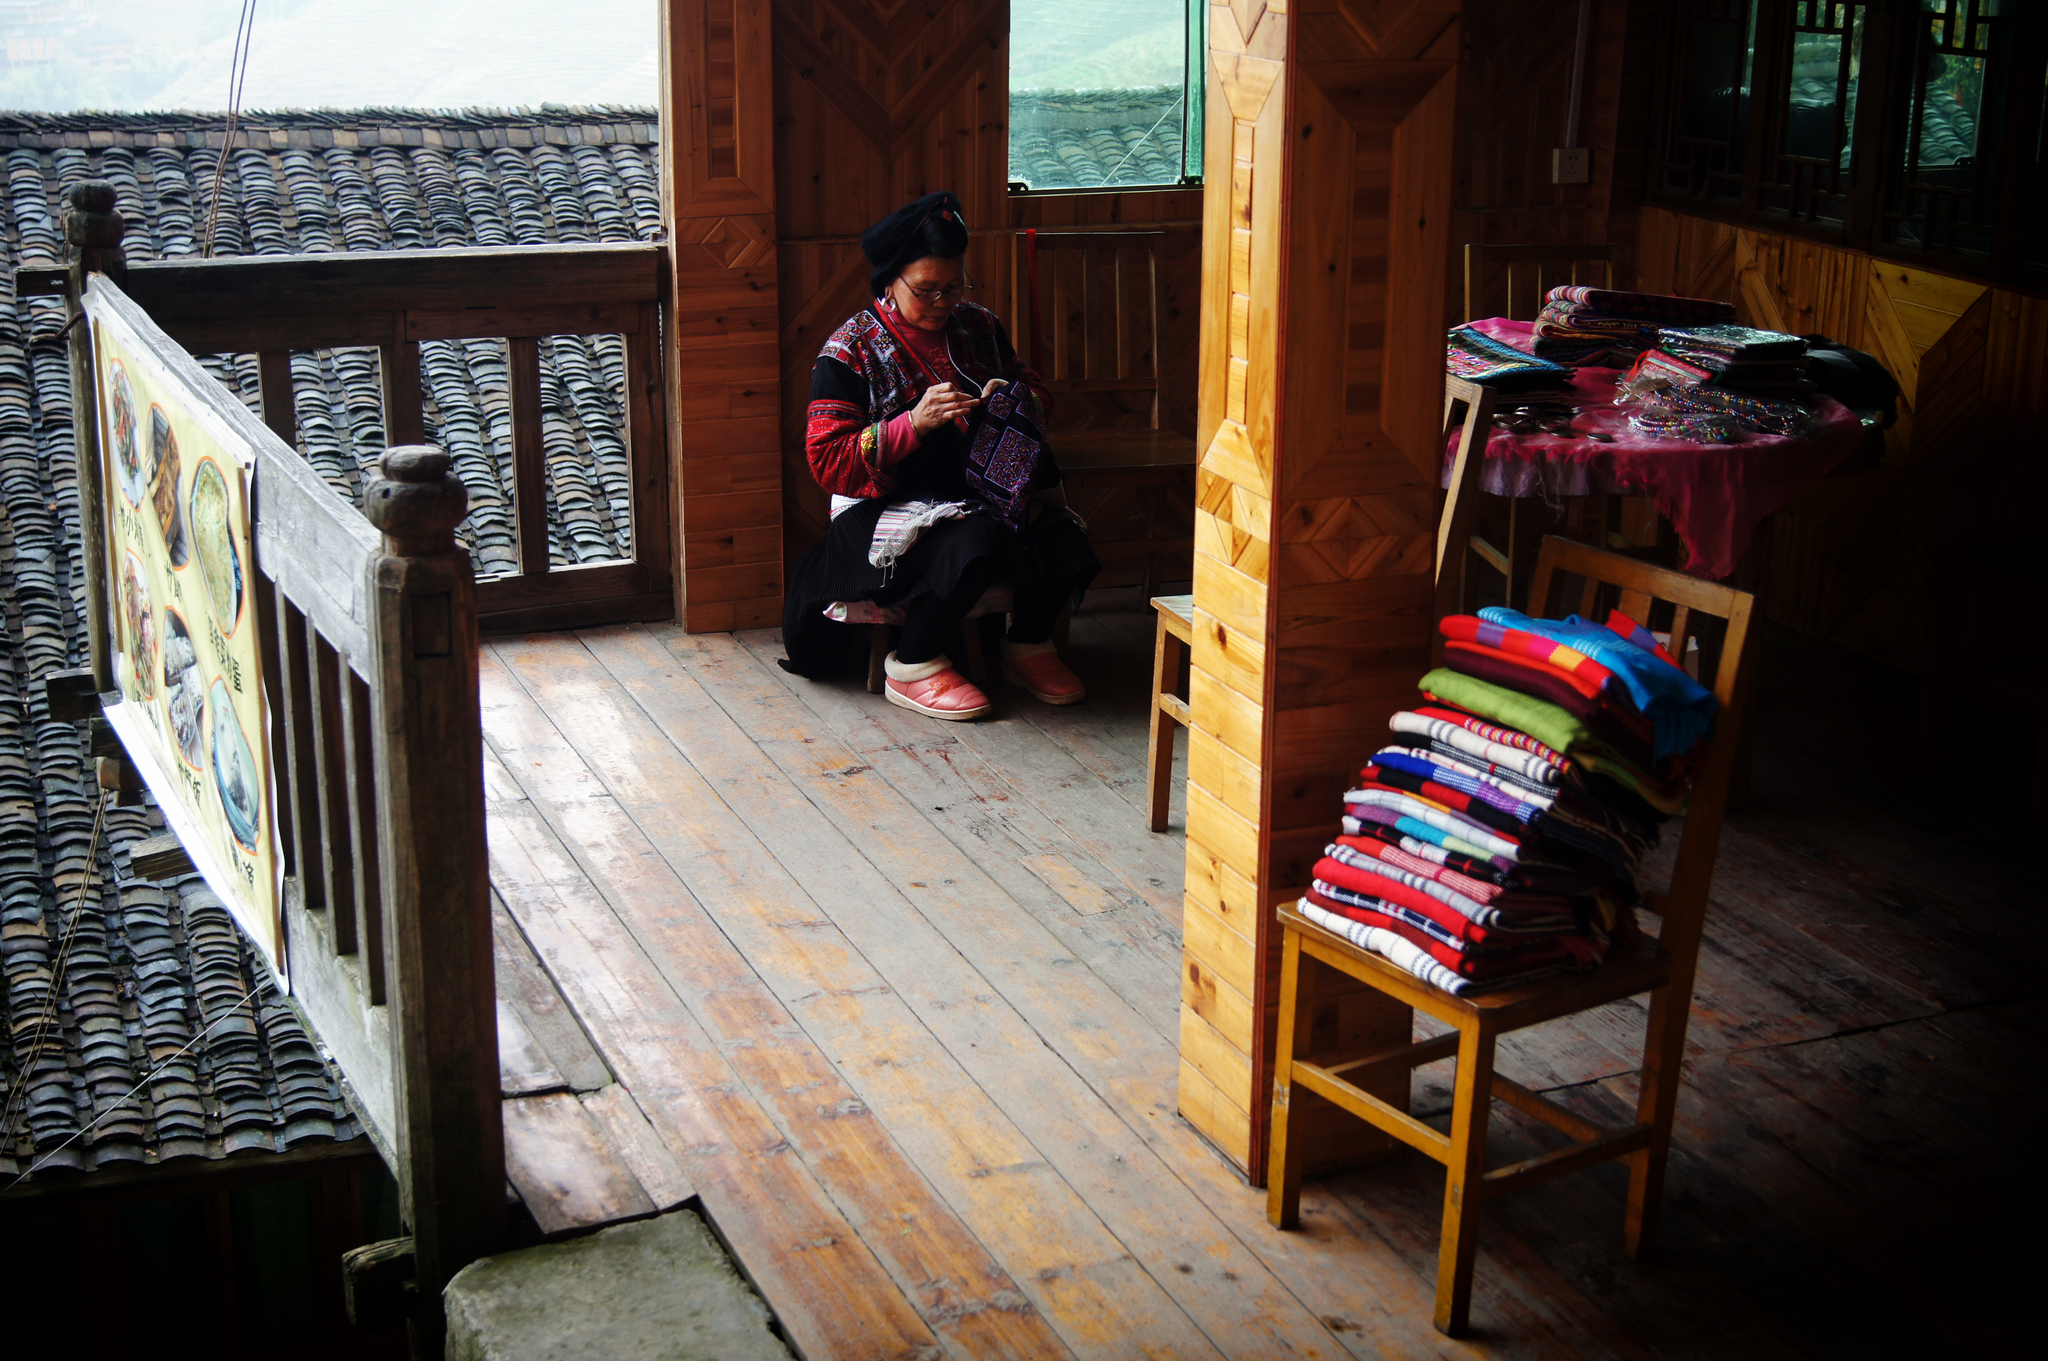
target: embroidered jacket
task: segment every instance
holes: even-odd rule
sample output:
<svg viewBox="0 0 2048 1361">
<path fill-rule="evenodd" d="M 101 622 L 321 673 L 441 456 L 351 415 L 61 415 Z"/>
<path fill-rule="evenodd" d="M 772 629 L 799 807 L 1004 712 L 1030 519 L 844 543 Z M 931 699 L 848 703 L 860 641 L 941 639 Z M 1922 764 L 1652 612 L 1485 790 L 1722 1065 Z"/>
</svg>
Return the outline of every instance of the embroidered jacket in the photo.
<svg viewBox="0 0 2048 1361">
<path fill-rule="evenodd" d="M 814 367 L 807 414 L 806 455 L 813 476 L 827 493 L 860 498 L 890 497 L 914 492 L 960 497 L 951 484 L 959 480 L 967 445 L 968 422 L 958 421 L 927 436 L 921 448 L 889 469 L 882 466 L 883 425 L 916 405 L 928 388 L 955 376 L 950 372 L 934 373 L 899 334 L 900 321 L 893 323 L 872 305 L 855 314 L 827 340 Z M 964 377 L 978 385 L 997 377 L 1028 386 L 1042 428 L 1044 405 L 1036 374 L 1022 366 L 998 318 L 985 308 L 963 301 L 957 305 L 946 331 L 947 353 Z"/>
</svg>

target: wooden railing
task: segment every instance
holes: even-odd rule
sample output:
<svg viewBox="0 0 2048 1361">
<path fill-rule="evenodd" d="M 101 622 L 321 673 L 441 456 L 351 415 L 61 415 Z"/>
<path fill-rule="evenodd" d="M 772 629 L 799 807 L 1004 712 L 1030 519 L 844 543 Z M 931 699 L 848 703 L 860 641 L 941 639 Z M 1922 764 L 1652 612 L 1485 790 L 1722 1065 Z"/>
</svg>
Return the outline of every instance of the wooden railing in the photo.
<svg viewBox="0 0 2048 1361">
<path fill-rule="evenodd" d="M 109 245 L 52 277 L 122 324 L 249 451 L 253 539 L 250 609 L 269 720 L 270 800 L 282 873 L 280 953 L 294 1001 L 341 1069 L 351 1103 L 396 1174 L 411 1242 L 415 1344 L 439 1354 L 441 1289 L 456 1270 L 502 1245 L 505 1186 L 485 837 L 478 669 L 480 595 L 470 555 L 454 538 L 469 498 L 443 450 L 411 443 L 386 449 L 359 511 L 335 493 L 274 428 L 203 371 L 119 284 L 118 226 Z M 94 690 L 113 689 L 106 479 L 92 414 L 103 409 L 87 326 L 72 327 L 84 560 L 91 614 Z M 168 299 L 186 342 L 217 350 L 249 343 L 357 343 L 356 322 L 323 323 L 313 294 L 294 322 L 235 319 L 252 329 L 209 331 L 197 282 L 230 278 L 227 266 L 161 273 L 142 290 Z M 74 194 L 74 219 L 114 217 L 112 189 L 90 183 Z M 552 300 L 496 325 L 558 327 L 568 304 Z M 384 293 L 395 336 L 424 314 Z M 393 339 L 388 351 L 403 382 L 408 343 Z M 583 304 L 592 323 L 619 320 L 601 302 Z M 149 782 L 167 809 L 178 792 Z"/>
<path fill-rule="evenodd" d="M 164 331 L 194 354 L 256 353 L 264 420 L 290 446 L 297 438 L 291 352 L 371 346 L 379 351 L 386 444 L 418 444 L 425 431 L 420 344 L 429 341 L 500 339 L 507 341 L 518 571 L 479 582 L 478 603 L 483 629 L 495 632 L 672 617 L 675 601 L 668 466 L 664 451 L 660 351 L 661 246 L 630 243 L 293 255 L 138 263 L 128 270 L 127 292 Z M 624 433 L 630 469 L 630 561 L 550 566 L 539 345 L 548 336 L 622 335 L 625 344 Z"/>
</svg>

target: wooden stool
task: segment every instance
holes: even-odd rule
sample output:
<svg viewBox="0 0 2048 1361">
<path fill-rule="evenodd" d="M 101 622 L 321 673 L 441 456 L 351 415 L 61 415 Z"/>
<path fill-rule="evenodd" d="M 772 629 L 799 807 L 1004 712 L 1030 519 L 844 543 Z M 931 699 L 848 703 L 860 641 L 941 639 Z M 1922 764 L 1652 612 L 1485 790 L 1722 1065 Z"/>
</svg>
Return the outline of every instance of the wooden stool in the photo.
<svg viewBox="0 0 2048 1361">
<path fill-rule="evenodd" d="M 1686 816 L 1668 892 L 1645 892 L 1646 904 L 1663 919 L 1660 937 L 1616 949 L 1599 969 L 1464 996 L 1441 990 L 1284 905 L 1276 913 L 1282 936 L 1278 1028 L 1267 1178 L 1270 1221 L 1279 1228 L 1297 1228 L 1303 1156 L 1290 1131 L 1290 1114 L 1310 1100 L 1327 1101 L 1429 1155 L 1447 1168 L 1434 1317 L 1436 1328 L 1455 1337 L 1467 1328 L 1478 1213 L 1483 1203 L 1506 1192 L 1609 1159 L 1624 1159 L 1631 1169 L 1623 1230 L 1631 1256 L 1647 1254 L 1654 1237 L 1683 1057 L 1694 975 L 1723 812 L 1745 707 L 1753 596 L 1553 536 L 1545 541 L 1532 583 L 1531 608 L 1545 610 L 1552 585 L 1567 572 L 1583 582 L 1577 613 L 1592 618 L 1603 586 L 1619 587 L 1621 612 L 1648 621 L 1654 600 L 1673 603 L 1672 652 L 1682 658 L 1698 614 L 1727 621 L 1713 688 L 1721 705 Z M 1601 1128 L 1554 1101 L 1493 1072 L 1495 1044 L 1502 1034 L 1646 992 L 1651 995 L 1635 1121 L 1622 1128 Z M 1316 974 L 1327 968 L 1433 1016 L 1453 1030 L 1431 1040 L 1362 1053 L 1312 1054 L 1309 1049 Z M 1365 1083 L 1455 1054 L 1454 1108 L 1446 1134 L 1365 1089 Z M 1490 1104 L 1497 1099 L 1567 1135 L 1565 1146 L 1503 1168 L 1484 1167 Z"/>
<path fill-rule="evenodd" d="M 1166 721 L 1185 727 L 1189 724 L 1188 701 L 1167 688 L 1178 682 L 1180 664 L 1189 657 L 1191 649 L 1193 595 L 1155 597 L 1151 602 L 1158 613 L 1152 693 L 1147 805 L 1149 829 L 1157 833 L 1167 829 L 1175 732 Z"/>
</svg>

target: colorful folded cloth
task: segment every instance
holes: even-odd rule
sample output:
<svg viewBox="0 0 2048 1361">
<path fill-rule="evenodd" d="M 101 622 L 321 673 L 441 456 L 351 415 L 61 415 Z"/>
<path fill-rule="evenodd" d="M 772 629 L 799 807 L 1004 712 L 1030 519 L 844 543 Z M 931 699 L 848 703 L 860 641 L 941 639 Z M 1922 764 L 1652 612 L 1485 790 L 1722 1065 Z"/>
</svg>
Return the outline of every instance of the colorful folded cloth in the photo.
<svg viewBox="0 0 2048 1361">
<path fill-rule="evenodd" d="M 1417 750 L 1409 746 L 1390 745 L 1371 757 L 1371 764 L 1388 765 L 1470 794 L 1476 794 L 1510 811 L 1521 805 L 1530 805 L 1539 811 L 1554 802 L 1555 792 L 1526 782 L 1511 782 L 1459 757 Z"/>
<path fill-rule="evenodd" d="M 1395 769 L 1368 765 L 1357 783 L 1361 791 L 1381 790 L 1408 794 L 1432 805 L 1458 814 L 1501 837 L 1518 844 L 1527 833 L 1526 818 L 1494 806 L 1477 797 Z M 1538 810 L 1530 808 L 1527 812 L 1532 815 Z"/>
<path fill-rule="evenodd" d="M 1613 679 L 1612 672 L 1585 653 L 1539 633 L 1509 628 L 1473 615 L 1450 615 L 1439 621 L 1439 632 L 1448 640 L 1487 647 L 1528 658 L 1590 683 L 1591 689 L 1581 687 L 1583 694 L 1596 695 L 1604 691 Z"/>
<path fill-rule="evenodd" d="M 1492 874 L 1468 874 L 1453 868 L 1442 859 L 1447 853 L 1423 843 L 1408 846 L 1409 838 L 1388 839 L 1378 836 L 1340 836 L 1326 847 L 1327 854 L 1348 864 L 1376 861 L 1400 871 L 1434 881 L 1450 891 L 1459 893 L 1483 907 L 1491 904 L 1509 890 Z"/>
<path fill-rule="evenodd" d="M 1655 320 L 1658 324 L 1707 326 L 1735 322 L 1734 305 L 1716 300 L 1605 289 L 1582 285 L 1565 285 L 1552 288 L 1546 295 L 1546 306 L 1558 304 L 1600 315 Z"/>
<path fill-rule="evenodd" d="M 1712 731 L 1719 700 L 1681 669 L 1617 635 L 1612 629 L 1569 616 L 1564 620 L 1532 620 L 1519 612 L 1499 606 L 1481 610 L 1480 618 L 1503 627 L 1542 635 L 1585 653 L 1609 669 L 1631 695 L 1636 710 L 1649 720 L 1654 732 L 1653 759 L 1657 760 L 1689 750 Z"/>
<path fill-rule="evenodd" d="M 1684 669 L 1652 632 L 1618 609 L 1611 610 L 1605 624 L 1609 631 L 1674 667 Z"/>
<path fill-rule="evenodd" d="M 1451 994 L 1469 994 L 1534 981 L 1562 971 L 1562 965 L 1538 966 L 1503 976 L 1480 979 L 1471 978 L 1441 964 L 1430 951 L 1397 932 L 1350 917 L 1342 911 L 1305 897 L 1296 905 L 1302 916 L 1327 930 L 1389 960 L 1392 964 Z"/>
<path fill-rule="evenodd" d="M 1346 835 L 1363 835 L 1369 826 L 1378 825 L 1393 829 L 1403 835 L 1433 844 L 1444 850 L 1503 869 L 1511 867 L 1515 862 L 1508 858 L 1496 855 L 1454 833 L 1446 831 L 1422 820 L 1376 804 L 1347 804 L 1347 812 L 1340 823 Z"/>
<path fill-rule="evenodd" d="M 1693 354 L 1735 360 L 1795 361 L 1803 365 L 1808 343 L 1800 336 L 1778 332 L 1761 330 L 1731 323 L 1709 325 L 1662 327 L 1658 332 L 1665 348 L 1681 354 Z"/>
<path fill-rule="evenodd" d="M 1639 752 L 1644 762 L 1651 760 L 1655 729 L 1642 715 L 1626 711 L 1628 706 L 1582 695 L 1561 674 L 1549 671 L 1539 664 L 1501 654 L 1477 650 L 1476 645 L 1459 645 L 1456 650 L 1447 646 L 1443 661 L 1448 669 L 1553 704 L 1584 724 L 1593 737 L 1625 752 Z"/>
<path fill-rule="evenodd" d="M 1318 907 L 1399 934 L 1463 977 L 1483 979 L 1523 973 L 1534 967 L 1576 963 L 1594 964 L 1605 947 L 1563 931 L 1530 937 L 1517 944 L 1480 949 L 1465 941 L 1426 916 L 1385 900 L 1316 882 L 1306 897 Z"/>
<path fill-rule="evenodd" d="M 1313 872 L 1315 878 L 1351 892 L 1383 898 L 1426 916 L 1460 940 L 1482 948 L 1518 943 L 1530 936 L 1571 929 L 1577 924 L 1567 899 L 1543 899 L 1540 906 L 1516 906 L 1506 909 L 1481 903 L 1424 876 L 1412 874 L 1338 843 L 1331 844 Z"/>
<path fill-rule="evenodd" d="M 1491 858 L 1471 856 L 1409 834 L 1394 826 L 1375 822 L 1366 822 L 1355 831 L 1347 829 L 1338 842 L 1366 849 L 1375 844 L 1387 850 L 1399 850 L 1407 855 L 1438 867 L 1444 874 L 1454 875 L 1503 890 L 1519 879 L 1520 866 L 1497 866 Z M 1357 819 L 1345 818 L 1346 823 Z"/>
<path fill-rule="evenodd" d="M 1393 788 L 1373 787 L 1348 790 L 1344 795 L 1346 810 L 1357 816 L 1368 816 L 1373 809 L 1431 827 L 1465 843 L 1465 847 L 1476 848 L 1482 856 L 1513 862 L 1519 858 L 1520 842 L 1489 826 L 1435 801 Z"/>
<path fill-rule="evenodd" d="M 1392 733 L 1389 738 L 1390 747 L 1399 747 L 1411 751 L 1419 759 L 1450 763 L 1484 773 L 1504 786 L 1520 792 L 1526 797 L 1548 798 L 1555 795 L 1555 786 L 1538 783 L 1516 770 L 1498 764 L 1485 762 L 1456 747 L 1432 739 L 1409 733 Z"/>
<path fill-rule="evenodd" d="M 1456 652 L 1479 656 L 1511 666 L 1518 672 L 1531 671 L 1561 683 L 1590 704 L 1597 706 L 1601 703 L 1604 691 L 1601 681 L 1556 665 L 1523 652 L 1512 652 L 1482 643 L 1448 639 L 1445 645 L 1448 653 Z M 1625 690 L 1617 689 L 1614 696 L 1632 707 L 1632 703 Z"/>
<path fill-rule="evenodd" d="M 1519 730 L 1485 723 L 1477 715 L 1448 705 L 1422 705 L 1412 711 L 1422 718 L 1449 723 L 1483 739 L 1514 750 L 1528 753 L 1561 771 L 1567 763 L 1563 754 Z"/>
<path fill-rule="evenodd" d="M 1561 775 L 1564 762 L 1553 752 L 1539 753 L 1505 744 L 1452 719 L 1415 711 L 1403 711 L 1392 716 L 1388 724 L 1394 733 L 1412 735 L 1446 746 L 1481 761 L 1493 772 L 1510 772 L 1535 784 L 1555 785 Z"/>
<path fill-rule="evenodd" d="M 1451 376 L 1486 385 L 1501 392 L 1510 393 L 1563 388 L 1570 380 L 1571 370 L 1467 327 L 1458 327 L 1448 333 L 1446 339 L 1446 370 Z"/>
</svg>

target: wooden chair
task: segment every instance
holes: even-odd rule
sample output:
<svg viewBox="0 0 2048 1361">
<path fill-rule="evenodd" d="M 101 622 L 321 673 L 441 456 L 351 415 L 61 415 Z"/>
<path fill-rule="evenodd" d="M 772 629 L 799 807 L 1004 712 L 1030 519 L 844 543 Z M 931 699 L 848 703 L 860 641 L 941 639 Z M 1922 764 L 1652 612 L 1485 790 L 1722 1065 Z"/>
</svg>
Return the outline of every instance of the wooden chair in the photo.
<svg viewBox="0 0 2048 1361">
<path fill-rule="evenodd" d="M 1178 684 L 1181 665 L 1191 654 L 1193 595 L 1156 597 L 1151 602 L 1158 614 L 1155 642 L 1155 660 L 1151 696 L 1147 799 L 1149 830 L 1160 833 L 1167 829 L 1175 725 L 1189 726 L 1188 700 L 1168 688 Z"/>
<path fill-rule="evenodd" d="M 1096 586 L 1140 585 L 1148 596 L 1160 583 L 1187 579 L 1192 573 L 1195 466 L 1196 351 L 1199 338 L 1199 231 L 1182 229 L 1107 231 L 1040 229 L 1012 252 L 1014 316 L 1008 318 L 1019 351 L 1040 373 L 1053 399 L 1048 436 L 1066 479 L 1069 502 L 1090 526 L 1091 542 L 1103 565 Z"/>
<path fill-rule="evenodd" d="M 1613 287 L 1616 244 L 1501 244 L 1471 243 L 1464 248 L 1463 315 L 1468 320 L 1490 315 L 1533 322 L 1552 286 L 1598 282 L 1600 287 Z M 1525 580 L 1536 534 L 1529 522 L 1536 511 L 1518 498 L 1503 498 L 1504 504 L 1489 506 L 1485 528 L 1466 537 L 1470 553 L 1503 578 L 1505 603 L 1517 604 L 1517 587 Z M 1656 528 L 1654 501 L 1650 503 L 1651 529 Z M 1604 527 L 1605 504 L 1596 511 Z M 1503 275 L 1504 291 L 1494 284 Z M 1499 310 L 1493 310 L 1493 299 L 1500 298 Z"/>
<path fill-rule="evenodd" d="M 1485 386 L 1446 376 L 1444 406 L 1444 441 L 1448 441 L 1454 429 L 1461 433 L 1440 515 L 1434 565 L 1436 585 L 1435 613 L 1438 618 L 1463 610 L 1465 572 L 1471 538 L 1471 522 L 1477 499 L 1479 470 L 1491 425 L 1495 393 Z M 1441 658 L 1441 638 L 1433 642 L 1433 656 Z"/>
<path fill-rule="evenodd" d="M 1464 316 L 1468 321 L 1479 316 L 1486 300 L 1491 267 L 1499 266 L 1505 272 L 1505 298 L 1502 311 L 1485 314 L 1532 322 L 1551 287 L 1592 282 L 1592 265 L 1600 265 L 1600 287 L 1613 287 L 1613 260 L 1619 247 L 1613 243 L 1587 244 L 1503 244 L 1471 243 L 1464 248 Z"/>
<path fill-rule="evenodd" d="M 1434 1321 L 1448 1335 L 1467 1329 L 1478 1211 L 1486 1201 L 1509 1191 L 1608 1159 L 1625 1159 L 1631 1168 L 1624 1229 L 1628 1250 L 1640 1258 L 1652 1246 L 1665 1171 L 1699 945 L 1728 785 L 1744 708 L 1753 596 L 1552 536 L 1540 551 L 1531 599 L 1540 608 L 1563 573 L 1582 579 L 1577 611 L 1590 616 L 1603 587 L 1619 588 L 1619 608 L 1647 624 L 1654 600 L 1672 603 L 1674 652 L 1681 657 L 1702 613 L 1726 620 L 1713 687 L 1721 712 L 1684 825 L 1669 890 L 1645 896 L 1663 921 L 1658 938 L 1611 957 L 1597 970 L 1464 997 L 1445 992 L 1282 906 L 1278 914 L 1283 931 L 1276 1074 L 1268 1171 L 1269 1219 L 1281 1229 L 1297 1226 L 1302 1156 L 1289 1136 L 1290 1109 L 1304 1094 L 1326 1100 L 1445 1163 L 1446 1179 Z M 1494 1046 L 1502 1034 L 1645 992 L 1651 997 L 1635 1123 L 1621 1129 L 1604 1129 L 1494 1071 Z M 1309 1055 L 1307 1048 L 1317 966 L 1329 968 L 1438 1018 L 1454 1031 L 1434 1039 L 1364 1054 Z M 1447 1133 L 1362 1090 L 1360 1082 L 1456 1055 L 1453 1108 Z M 1487 1171 L 1484 1160 L 1490 1105 L 1497 1098 L 1568 1135 L 1571 1144 L 1511 1165 Z"/>
</svg>

